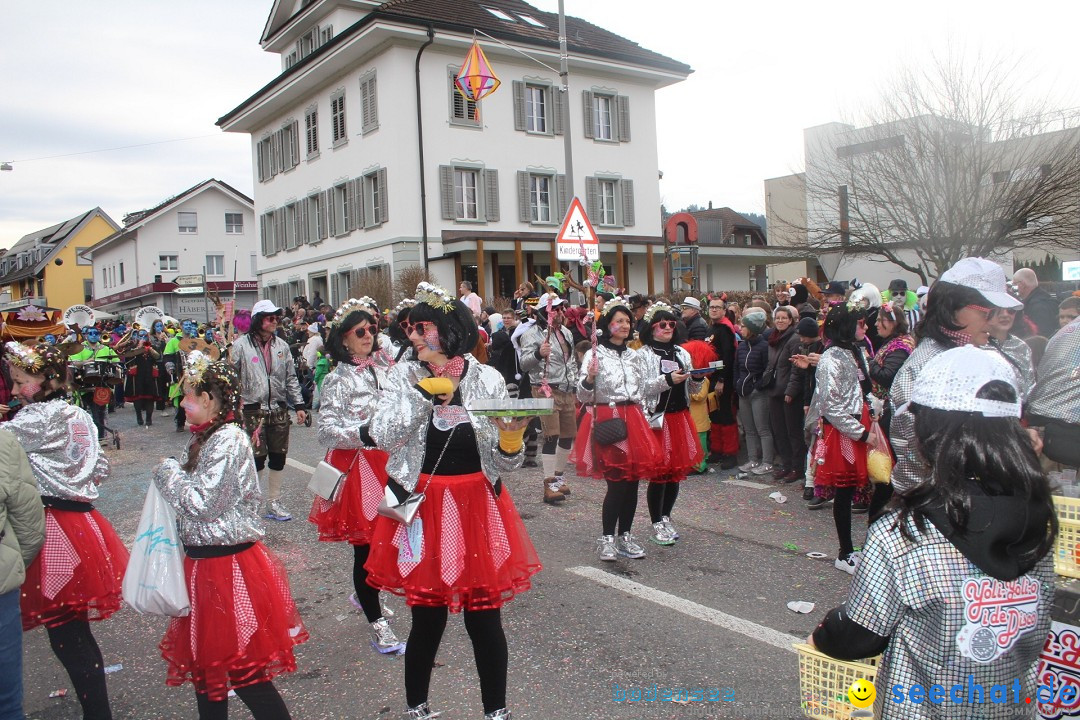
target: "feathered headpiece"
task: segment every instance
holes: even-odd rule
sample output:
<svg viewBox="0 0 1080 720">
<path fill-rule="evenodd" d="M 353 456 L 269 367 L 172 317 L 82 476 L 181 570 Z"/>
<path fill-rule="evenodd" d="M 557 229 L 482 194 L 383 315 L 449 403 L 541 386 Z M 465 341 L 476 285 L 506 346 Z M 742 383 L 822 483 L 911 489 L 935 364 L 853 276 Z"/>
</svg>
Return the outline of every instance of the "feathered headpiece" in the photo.
<svg viewBox="0 0 1080 720">
<path fill-rule="evenodd" d="M 378 303 L 373 299 L 367 296 L 359 298 L 350 298 L 343 303 L 336 311 L 333 319 L 330 323 L 332 327 L 339 324 L 350 314 L 355 311 L 363 311 L 368 313 L 374 318 L 379 317 L 379 312 Z"/>
<path fill-rule="evenodd" d="M 193 388 L 204 391 L 212 384 L 219 386 L 223 394 L 223 411 L 231 410 L 235 408 L 239 399 L 240 390 L 237 372 L 228 362 L 223 360 L 213 361 L 209 356 L 198 350 L 193 350 L 185 355 L 184 382 Z"/>
<path fill-rule="evenodd" d="M 454 309 L 454 302 L 455 298 L 444 289 L 431 283 L 425 281 L 418 284 L 415 295 L 416 302 L 425 304 L 431 307 L 439 309 L 446 313 L 451 313 Z"/>
<path fill-rule="evenodd" d="M 679 313 L 677 313 L 673 307 L 662 301 L 656 301 L 645 312 L 643 318 L 647 324 L 651 325 L 653 319 L 656 314 L 662 311 L 668 312 L 678 317 Z"/>
<path fill-rule="evenodd" d="M 626 299 L 620 296 L 614 296 L 606 301 L 600 310 L 601 315 L 608 316 L 617 309 L 622 309 L 627 312 L 627 314 L 633 317 Z"/>
<path fill-rule="evenodd" d="M 413 298 L 405 298 L 394 307 L 394 313 L 399 313 L 403 310 L 407 308 L 411 308 L 415 306 L 417 301 Z"/>
<path fill-rule="evenodd" d="M 37 343 L 31 346 L 13 341 L 6 342 L 7 359 L 13 365 L 27 372 L 35 374 L 57 375 L 66 371 L 66 356 L 54 345 L 47 343 Z"/>
</svg>

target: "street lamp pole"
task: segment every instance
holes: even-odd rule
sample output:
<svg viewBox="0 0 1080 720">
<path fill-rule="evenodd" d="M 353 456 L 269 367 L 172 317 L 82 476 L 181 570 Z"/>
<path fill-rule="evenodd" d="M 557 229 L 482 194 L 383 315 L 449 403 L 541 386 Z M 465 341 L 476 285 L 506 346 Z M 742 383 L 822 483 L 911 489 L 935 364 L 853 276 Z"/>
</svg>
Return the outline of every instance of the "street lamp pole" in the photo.
<svg viewBox="0 0 1080 720">
<path fill-rule="evenodd" d="M 559 22 L 560 65 L 561 91 L 563 95 L 562 112 L 565 164 L 565 174 L 567 185 L 566 195 L 568 199 L 574 198 L 574 180 L 572 158 L 572 134 L 570 130 L 570 101 L 568 81 L 568 56 L 566 34 L 566 24 L 564 8 L 564 0 L 559 0 L 558 6 Z"/>
</svg>

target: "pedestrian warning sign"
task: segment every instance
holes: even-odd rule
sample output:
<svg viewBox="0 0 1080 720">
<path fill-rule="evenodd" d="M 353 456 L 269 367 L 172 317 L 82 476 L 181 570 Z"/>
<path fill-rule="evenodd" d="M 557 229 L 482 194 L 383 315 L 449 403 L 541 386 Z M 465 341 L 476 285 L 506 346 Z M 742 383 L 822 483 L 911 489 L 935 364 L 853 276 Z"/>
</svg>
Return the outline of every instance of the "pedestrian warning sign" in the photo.
<svg viewBox="0 0 1080 720">
<path fill-rule="evenodd" d="M 583 255 L 590 261 L 599 261 L 599 240 L 591 224 L 579 199 L 575 196 L 570 204 L 556 239 L 556 254 L 558 260 L 579 260 Z"/>
</svg>

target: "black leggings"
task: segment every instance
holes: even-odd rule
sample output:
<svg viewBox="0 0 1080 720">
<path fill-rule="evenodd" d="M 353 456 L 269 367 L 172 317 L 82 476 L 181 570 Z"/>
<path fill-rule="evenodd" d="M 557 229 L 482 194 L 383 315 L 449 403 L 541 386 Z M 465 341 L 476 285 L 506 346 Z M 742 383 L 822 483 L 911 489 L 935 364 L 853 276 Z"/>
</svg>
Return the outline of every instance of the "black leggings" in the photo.
<svg viewBox="0 0 1080 720">
<path fill-rule="evenodd" d="M 369 623 L 374 622 L 382 616 L 382 612 L 379 601 L 379 591 L 366 583 L 368 574 L 364 566 L 367 561 L 370 549 L 370 544 L 353 545 L 354 553 L 353 579 L 355 594 Z"/>
<path fill-rule="evenodd" d="M 74 619 L 56 627 L 46 628 L 52 650 L 68 673 L 82 708 L 84 720 L 108 720 L 112 718 L 105 677 L 103 656 L 91 632 L 89 621 Z"/>
<path fill-rule="evenodd" d="M 637 506 L 639 481 L 615 481 L 607 480 L 607 489 L 602 508 L 602 525 L 603 535 L 616 535 L 616 524 L 620 532 L 630 532 Z"/>
<path fill-rule="evenodd" d="M 237 688 L 233 688 L 236 694 L 248 708 L 255 720 L 290 720 L 291 716 L 282 698 L 271 680 Z M 196 692 L 199 720 L 226 720 L 228 716 L 228 699 L 217 701 L 210 700 L 206 694 Z"/>
<path fill-rule="evenodd" d="M 664 515 L 670 517 L 672 510 L 679 492 L 680 483 L 667 483 L 649 482 L 647 488 L 647 502 L 652 523 L 659 522 Z"/>
<path fill-rule="evenodd" d="M 133 401 L 137 418 L 137 422 L 142 423 L 145 412 L 145 422 L 147 426 L 153 425 L 154 399 L 139 399 Z"/>
<path fill-rule="evenodd" d="M 843 559 L 853 552 L 853 545 L 851 537 L 852 517 L 852 503 L 856 487 L 851 487 L 835 489 L 833 512 L 834 520 L 840 545 L 838 558 Z"/>
<path fill-rule="evenodd" d="M 506 707 L 508 652 L 506 640 L 501 623 L 501 612 L 498 608 L 489 610 L 464 611 L 464 624 L 472 642 L 485 715 Z M 449 615 L 447 607 L 412 606 L 412 627 L 407 643 L 404 662 L 407 706 L 411 708 L 427 702 L 432 670 Z"/>
</svg>

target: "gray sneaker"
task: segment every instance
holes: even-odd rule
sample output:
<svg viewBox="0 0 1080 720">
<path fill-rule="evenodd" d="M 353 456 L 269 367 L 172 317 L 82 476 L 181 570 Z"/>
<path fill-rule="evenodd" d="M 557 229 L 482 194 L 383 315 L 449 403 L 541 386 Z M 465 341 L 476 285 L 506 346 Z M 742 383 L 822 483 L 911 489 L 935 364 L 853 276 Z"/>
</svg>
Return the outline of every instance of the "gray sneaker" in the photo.
<svg viewBox="0 0 1080 720">
<path fill-rule="evenodd" d="M 290 521 L 292 516 L 279 500 L 273 500 L 268 503 L 267 510 L 265 517 L 272 520 L 279 521 Z"/>
<path fill-rule="evenodd" d="M 652 525 L 654 533 L 648 539 L 658 545 L 666 546 L 674 544 L 675 540 L 670 533 L 667 527 L 661 520 Z"/>
<path fill-rule="evenodd" d="M 616 560 L 617 556 L 615 537 L 612 535 L 605 535 L 598 539 L 598 546 L 599 558 L 601 561 L 612 562 Z"/>
<path fill-rule="evenodd" d="M 645 556 L 644 548 L 637 543 L 629 531 L 620 534 L 616 542 L 616 550 L 619 555 L 633 559 L 641 558 Z"/>
<path fill-rule="evenodd" d="M 773 472 L 773 466 L 768 463 L 762 463 L 750 471 L 754 476 L 760 476 L 770 474 Z"/>
<path fill-rule="evenodd" d="M 754 461 L 750 461 L 739 466 L 738 465 L 738 470 L 744 472 L 749 472 L 758 466 L 761 463 Z"/>
<path fill-rule="evenodd" d="M 680 537 L 678 532 L 672 523 L 668 516 L 663 516 L 661 521 L 666 527 L 672 539 L 677 541 Z"/>
<path fill-rule="evenodd" d="M 372 635 L 372 639 L 371 644 L 374 649 L 381 654 L 402 653 L 405 649 L 406 645 L 397 638 L 390 626 L 388 621 L 384 616 L 371 623 Z"/>
</svg>

